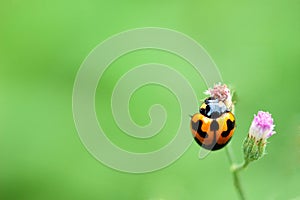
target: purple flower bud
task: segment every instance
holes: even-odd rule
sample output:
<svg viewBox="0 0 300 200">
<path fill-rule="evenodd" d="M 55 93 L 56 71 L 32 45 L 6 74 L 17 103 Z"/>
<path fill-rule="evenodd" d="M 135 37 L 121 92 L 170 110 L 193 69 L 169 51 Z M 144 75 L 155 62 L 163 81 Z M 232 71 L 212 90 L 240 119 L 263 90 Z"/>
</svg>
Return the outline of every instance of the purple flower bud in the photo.
<svg viewBox="0 0 300 200">
<path fill-rule="evenodd" d="M 254 115 L 254 119 L 253 120 L 249 131 L 249 135 L 253 137 L 254 139 L 258 140 L 262 139 L 265 140 L 272 136 L 274 134 L 275 134 L 274 128 L 275 126 L 273 123 L 273 119 L 270 113 L 269 112 L 259 111 L 257 115 Z"/>
<path fill-rule="evenodd" d="M 257 115 L 254 115 L 254 118 L 250 127 L 249 133 L 245 140 L 244 139 L 243 147 L 245 162 L 249 163 L 250 162 L 259 159 L 265 155 L 265 151 L 266 145 L 267 144 L 266 140 L 274 134 L 275 134 L 274 128 L 273 119 L 270 113 L 269 112 L 259 111 Z"/>
</svg>

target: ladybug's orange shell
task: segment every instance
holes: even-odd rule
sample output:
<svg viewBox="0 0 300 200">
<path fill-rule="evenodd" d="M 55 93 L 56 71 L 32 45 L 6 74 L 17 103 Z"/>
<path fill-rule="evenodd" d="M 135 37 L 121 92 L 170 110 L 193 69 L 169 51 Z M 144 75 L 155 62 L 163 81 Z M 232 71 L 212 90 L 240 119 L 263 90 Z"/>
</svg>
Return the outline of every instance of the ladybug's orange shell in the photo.
<svg viewBox="0 0 300 200">
<path fill-rule="evenodd" d="M 225 112 L 219 117 L 215 119 L 209 118 L 199 113 L 194 114 L 191 119 L 191 123 L 190 125 L 191 131 L 197 143 L 204 148 L 210 150 L 217 150 L 223 148 L 230 140 L 234 133 L 235 127 L 235 120 L 234 115 L 230 112 Z"/>
</svg>

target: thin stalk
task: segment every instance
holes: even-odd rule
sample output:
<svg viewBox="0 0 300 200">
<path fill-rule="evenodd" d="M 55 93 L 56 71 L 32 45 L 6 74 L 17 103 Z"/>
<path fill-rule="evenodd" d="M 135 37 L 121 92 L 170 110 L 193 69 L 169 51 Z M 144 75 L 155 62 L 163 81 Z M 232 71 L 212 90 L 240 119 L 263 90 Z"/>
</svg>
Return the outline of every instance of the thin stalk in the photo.
<svg viewBox="0 0 300 200">
<path fill-rule="evenodd" d="M 238 165 L 234 163 L 233 153 L 229 144 L 226 148 L 225 146 L 227 156 L 229 161 L 231 165 L 231 171 L 233 175 L 234 184 L 238 194 L 241 200 L 245 200 L 245 195 L 242 189 L 240 179 L 238 173 L 241 170 L 245 168 L 246 168 L 249 163 L 247 162 L 243 162 L 243 163 Z"/>
</svg>

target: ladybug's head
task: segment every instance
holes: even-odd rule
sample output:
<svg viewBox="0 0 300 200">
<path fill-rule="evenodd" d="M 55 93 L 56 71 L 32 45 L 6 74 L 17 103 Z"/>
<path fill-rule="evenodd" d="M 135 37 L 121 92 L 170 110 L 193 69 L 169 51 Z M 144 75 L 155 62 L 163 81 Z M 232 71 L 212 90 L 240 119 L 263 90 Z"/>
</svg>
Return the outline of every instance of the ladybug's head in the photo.
<svg viewBox="0 0 300 200">
<path fill-rule="evenodd" d="M 207 98 L 201 106 L 199 110 L 200 113 L 205 116 L 209 118 L 215 119 L 219 117 L 223 114 L 229 111 L 229 110 L 223 102 L 213 98 L 209 97 L 210 98 Z"/>
</svg>

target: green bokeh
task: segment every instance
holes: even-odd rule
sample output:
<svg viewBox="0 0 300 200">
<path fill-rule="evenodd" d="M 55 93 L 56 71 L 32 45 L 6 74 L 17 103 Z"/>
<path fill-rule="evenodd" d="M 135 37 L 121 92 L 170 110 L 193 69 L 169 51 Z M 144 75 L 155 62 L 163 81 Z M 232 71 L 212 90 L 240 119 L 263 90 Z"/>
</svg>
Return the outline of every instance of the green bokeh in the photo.
<svg viewBox="0 0 300 200">
<path fill-rule="evenodd" d="M 110 36 L 128 29 L 150 26 L 169 28 L 185 33 L 204 46 L 217 64 L 224 80 L 236 90 L 239 96 L 239 101 L 236 108 L 237 129 L 231 144 L 236 156 L 236 160 L 241 161 L 242 156 L 241 145 L 254 114 L 261 109 L 270 111 L 273 115 L 276 125 L 276 135 L 270 139 L 267 148 L 268 154 L 261 160 L 251 164 L 247 170 L 241 173 L 242 183 L 248 199 L 291 199 L 300 198 L 299 184 L 300 174 L 300 97 L 299 93 L 300 57 L 300 2 L 295 0 L 267 1 L 97 1 L 40 1 L 2 0 L 0 4 L 0 179 L 0 199 L 163 199 L 237 199 L 225 152 L 221 150 L 213 153 L 204 160 L 198 160 L 199 146 L 194 143 L 182 157 L 169 167 L 153 173 L 136 175 L 119 172 L 102 165 L 91 156 L 81 143 L 76 131 L 72 116 L 72 89 L 76 74 L 83 60 L 96 45 Z M 149 107 L 154 103 L 160 103 L 166 106 L 168 117 L 167 123 L 161 133 L 148 141 L 141 141 L 122 135 L 121 131 L 116 135 L 108 136 L 118 145 L 132 151 L 149 151 L 163 146 L 173 135 L 168 134 L 178 127 L 180 111 L 175 96 L 160 86 L 145 86 L 134 94 L 129 106 L 133 118 L 140 126 L 149 123 L 149 118 L 146 114 Z M 205 87 L 188 64 L 174 55 L 159 51 L 145 50 L 126 55 L 115 62 L 105 73 L 103 79 L 104 87 L 99 86 L 96 97 L 100 102 L 96 107 L 109 109 L 106 105 L 108 101 L 102 102 L 98 99 L 103 91 L 109 94 L 118 78 L 130 68 L 143 63 L 156 62 L 170 65 L 188 78 L 198 93 L 199 100 L 204 97 L 202 93 Z M 101 122 L 109 131 L 117 130 L 109 113 L 108 118 Z M 97 112 L 99 119 L 103 119 L 103 114 Z"/>
</svg>

